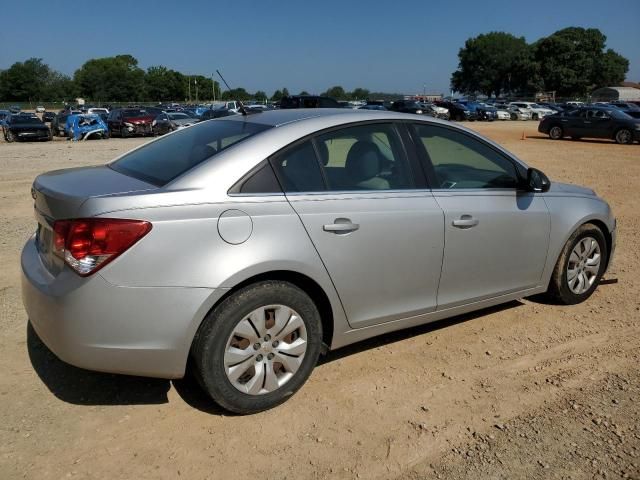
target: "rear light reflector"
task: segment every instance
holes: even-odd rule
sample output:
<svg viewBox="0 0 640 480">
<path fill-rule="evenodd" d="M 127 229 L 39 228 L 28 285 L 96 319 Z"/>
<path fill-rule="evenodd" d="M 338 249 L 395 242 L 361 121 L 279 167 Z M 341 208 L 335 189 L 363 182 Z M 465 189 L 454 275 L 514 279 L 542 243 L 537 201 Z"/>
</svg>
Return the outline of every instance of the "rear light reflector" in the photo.
<svg viewBox="0 0 640 480">
<path fill-rule="evenodd" d="M 122 219 L 90 218 L 88 219 L 64 220 L 54 222 L 54 253 L 62 258 L 75 271 L 82 276 L 87 276 L 95 272 L 127 250 L 150 231 L 152 227 L 151 223 L 145 221 Z"/>
</svg>

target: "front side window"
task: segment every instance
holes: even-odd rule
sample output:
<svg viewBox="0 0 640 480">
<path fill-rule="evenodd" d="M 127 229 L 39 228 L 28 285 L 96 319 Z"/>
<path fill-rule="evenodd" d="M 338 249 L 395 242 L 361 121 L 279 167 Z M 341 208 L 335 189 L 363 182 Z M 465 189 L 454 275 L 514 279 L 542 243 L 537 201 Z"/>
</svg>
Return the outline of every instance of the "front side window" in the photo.
<svg viewBox="0 0 640 480">
<path fill-rule="evenodd" d="M 520 180 L 515 164 L 498 152 L 476 139 L 466 134 L 447 128 L 429 125 L 418 124 L 414 126 L 418 138 L 424 146 L 433 166 L 436 178 L 434 188 L 439 189 L 515 188 L 517 188 Z"/>
<path fill-rule="evenodd" d="M 315 142 L 329 190 L 340 191 L 389 190 L 414 188 L 414 184 L 409 165 L 394 127 L 390 124 L 367 124 L 335 130 L 316 137 Z"/>
<path fill-rule="evenodd" d="M 187 129 L 179 130 L 175 133 L 148 144 L 127 154 L 123 157 L 108 166 L 121 173 L 161 186 L 167 183 L 197 165 L 227 148 L 272 127 L 241 121 L 222 121 L 204 122 Z"/>
</svg>

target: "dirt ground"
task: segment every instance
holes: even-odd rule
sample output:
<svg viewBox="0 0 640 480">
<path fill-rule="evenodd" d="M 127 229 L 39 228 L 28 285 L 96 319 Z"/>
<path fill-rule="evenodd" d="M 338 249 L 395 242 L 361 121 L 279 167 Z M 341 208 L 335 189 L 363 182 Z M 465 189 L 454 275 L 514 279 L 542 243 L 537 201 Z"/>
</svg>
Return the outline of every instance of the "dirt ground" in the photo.
<svg viewBox="0 0 640 480">
<path fill-rule="evenodd" d="M 582 305 L 567 307 L 547 305 L 526 300 L 375 339 L 329 354 L 297 395 L 275 410 L 246 417 L 229 416 L 215 408 L 189 379 L 175 382 L 92 373 L 63 364 L 29 331 L 20 298 L 19 251 L 35 226 L 29 189 L 34 176 L 46 170 L 105 162 L 144 140 L 114 139 L 74 144 L 58 140 L 48 143 L 0 144 L 0 365 L 0 478 L 57 479 L 65 478 L 244 479 L 368 478 L 391 479 L 640 478 L 640 146 L 619 146 L 607 141 L 551 141 L 537 134 L 535 122 L 469 123 L 556 180 L 590 186 L 610 202 L 618 218 L 618 246 L 614 265 L 593 297 Z"/>
</svg>

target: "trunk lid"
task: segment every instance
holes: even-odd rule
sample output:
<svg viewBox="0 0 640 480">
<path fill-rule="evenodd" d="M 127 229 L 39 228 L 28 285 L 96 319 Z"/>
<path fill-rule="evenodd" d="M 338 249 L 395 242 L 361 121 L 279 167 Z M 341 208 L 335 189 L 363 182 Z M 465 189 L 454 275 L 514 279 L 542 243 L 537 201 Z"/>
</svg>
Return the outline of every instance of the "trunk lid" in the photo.
<svg viewBox="0 0 640 480">
<path fill-rule="evenodd" d="M 79 208 L 88 198 L 129 193 L 139 191 L 156 189 L 157 187 L 138 179 L 117 172 L 106 166 L 97 166 L 93 167 L 82 167 L 52 171 L 40 175 L 35 179 L 31 192 L 35 202 L 36 211 L 51 221 L 59 219 L 75 218 Z"/>
</svg>

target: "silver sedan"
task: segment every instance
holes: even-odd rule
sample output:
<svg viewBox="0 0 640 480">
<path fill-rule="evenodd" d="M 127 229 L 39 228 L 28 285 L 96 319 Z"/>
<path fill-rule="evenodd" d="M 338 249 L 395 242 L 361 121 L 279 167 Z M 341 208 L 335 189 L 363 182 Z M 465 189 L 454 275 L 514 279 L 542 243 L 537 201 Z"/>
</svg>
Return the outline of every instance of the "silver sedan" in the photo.
<svg viewBox="0 0 640 480">
<path fill-rule="evenodd" d="M 44 343 L 64 361 L 92 370 L 169 378 L 182 378 L 189 361 L 211 398 L 228 410 L 245 414 L 274 407 L 296 392 L 310 375 L 321 353 L 370 337 L 541 293 L 557 302 L 571 305 L 589 298 L 613 258 L 617 225 L 608 204 L 588 188 L 556 183 L 494 143 L 458 125 L 426 117 L 382 111 L 307 109 L 272 111 L 202 122 L 148 143 L 103 166 L 54 171 L 37 176 L 32 189 L 38 226 L 22 251 L 23 299 L 31 324 Z"/>
</svg>

